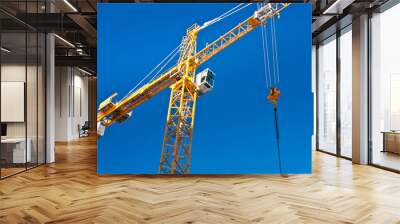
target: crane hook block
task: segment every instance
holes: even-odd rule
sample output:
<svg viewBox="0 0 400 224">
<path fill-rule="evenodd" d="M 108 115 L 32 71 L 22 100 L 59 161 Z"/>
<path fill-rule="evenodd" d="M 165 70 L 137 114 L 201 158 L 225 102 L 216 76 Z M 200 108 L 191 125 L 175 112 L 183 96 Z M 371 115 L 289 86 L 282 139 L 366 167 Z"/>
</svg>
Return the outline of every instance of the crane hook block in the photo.
<svg viewBox="0 0 400 224">
<path fill-rule="evenodd" d="M 269 94 L 267 98 L 274 106 L 276 106 L 278 98 L 279 98 L 280 94 L 280 90 L 278 88 L 274 87 L 270 88 Z"/>
</svg>

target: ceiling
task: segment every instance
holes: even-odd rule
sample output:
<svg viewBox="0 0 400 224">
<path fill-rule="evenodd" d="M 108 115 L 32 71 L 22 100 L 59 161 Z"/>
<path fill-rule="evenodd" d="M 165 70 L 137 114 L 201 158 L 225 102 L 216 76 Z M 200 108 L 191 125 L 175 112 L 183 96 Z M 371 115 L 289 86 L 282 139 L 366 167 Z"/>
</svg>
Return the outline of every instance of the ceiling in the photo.
<svg viewBox="0 0 400 224">
<path fill-rule="evenodd" d="M 313 3 L 313 20 L 312 27 L 313 43 L 316 44 L 334 34 L 339 30 L 351 24 L 353 17 L 356 17 L 363 13 L 368 13 L 377 12 L 378 9 L 385 4 L 391 1 L 398 1 L 396 0 L 321 0 Z"/>
<path fill-rule="evenodd" d="M 69 66 L 78 66 L 92 73 L 96 74 L 97 40 L 97 33 L 96 0 L 4 0 L 0 0 L 0 21 L 2 33 L 2 46 L 12 50 L 9 54 L 2 54 L 4 60 L 18 61 L 23 59 L 25 54 L 28 58 L 33 58 L 38 49 L 35 37 L 38 33 L 49 32 L 53 32 L 57 35 L 55 39 L 55 43 L 56 65 Z M 39 44 L 39 48 L 43 48 L 43 44 Z"/>
</svg>

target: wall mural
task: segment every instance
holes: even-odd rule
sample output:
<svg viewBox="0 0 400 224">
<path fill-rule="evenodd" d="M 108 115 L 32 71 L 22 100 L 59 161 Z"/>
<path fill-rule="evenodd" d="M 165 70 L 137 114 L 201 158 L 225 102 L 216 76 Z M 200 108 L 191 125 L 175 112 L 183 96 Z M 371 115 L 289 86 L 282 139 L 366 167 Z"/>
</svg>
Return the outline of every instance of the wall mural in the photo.
<svg viewBox="0 0 400 224">
<path fill-rule="evenodd" d="M 105 174 L 294 174 L 311 172 L 311 138 L 313 131 L 313 99 L 311 89 L 311 4 L 249 4 L 98 4 L 98 136 L 98 174 Z"/>
</svg>

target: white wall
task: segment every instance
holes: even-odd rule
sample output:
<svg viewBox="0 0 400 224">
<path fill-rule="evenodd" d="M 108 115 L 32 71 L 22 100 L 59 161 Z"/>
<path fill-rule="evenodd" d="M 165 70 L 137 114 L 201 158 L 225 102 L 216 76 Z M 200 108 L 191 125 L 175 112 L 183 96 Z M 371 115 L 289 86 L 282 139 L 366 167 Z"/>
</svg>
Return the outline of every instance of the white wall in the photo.
<svg viewBox="0 0 400 224">
<path fill-rule="evenodd" d="M 38 158 L 40 163 L 44 162 L 45 139 L 44 138 L 45 131 L 44 130 L 45 123 L 43 111 L 44 109 L 44 83 L 42 69 L 39 65 L 39 67 L 28 65 L 26 68 L 25 64 L 12 63 L 8 64 L 3 64 L 1 67 L 1 82 L 24 82 L 26 85 L 26 107 L 21 108 L 24 114 L 26 109 L 27 120 L 20 122 L 7 122 L 7 138 L 25 138 L 25 134 L 29 140 L 32 153 L 32 162 L 36 162 L 36 158 Z M 1 108 L 2 111 L 10 110 L 10 108 Z M 38 152 L 40 156 L 36 156 Z M 1 97 L 7 97 L 6 95 Z"/>
<path fill-rule="evenodd" d="M 79 136 L 78 129 L 77 127 L 79 123 L 81 126 L 89 119 L 88 112 L 88 76 L 82 77 L 80 72 L 79 75 L 74 74 L 74 97 L 73 95 L 74 103 L 74 108 L 72 108 L 72 112 L 73 118 L 71 121 L 72 131 L 72 136 L 77 137 Z"/>
<path fill-rule="evenodd" d="M 36 123 L 37 117 L 36 113 L 30 113 L 33 107 L 36 112 L 37 101 L 36 88 L 28 88 L 33 86 L 36 87 L 36 80 L 32 78 L 31 74 L 36 74 L 36 66 L 29 66 L 26 68 L 25 65 L 11 64 L 5 64 L 1 66 L 1 76 L 2 74 L 1 81 L 4 82 L 11 82 L 15 81 L 22 82 L 26 82 L 25 78 L 26 74 L 26 69 L 28 73 L 28 77 L 27 100 L 27 106 L 31 108 L 30 111 L 28 108 L 27 118 L 29 123 L 28 126 L 28 138 L 30 133 L 29 128 L 31 127 L 36 131 Z M 25 137 L 25 122 L 7 122 L 7 133 L 8 137 Z M 7 110 L 7 108 L 0 108 L 3 110 Z M 35 122 L 32 124 L 30 123 Z"/>
<path fill-rule="evenodd" d="M 25 68 L 26 70 L 25 65 L 11 64 L 7 65 L 2 65 L 1 68 L 1 81 L 16 81 L 25 82 L 25 73 L 26 75 Z M 7 137 L 25 137 L 25 123 L 23 122 L 9 122 L 11 123 L 7 123 Z M 1 108 L 2 110 L 6 110 L 8 108 Z"/>
<path fill-rule="evenodd" d="M 78 129 L 78 125 L 83 125 L 85 121 L 88 121 L 88 77 L 75 68 L 67 67 L 56 67 L 55 98 L 55 141 L 68 141 L 76 139 L 79 137 Z"/>
<path fill-rule="evenodd" d="M 68 102 L 69 98 L 68 93 L 68 87 L 70 83 L 69 80 L 68 71 L 69 71 L 67 67 L 56 67 L 55 70 L 55 127 L 55 141 L 63 141 L 68 139 L 68 125 L 67 123 L 69 114 L 68 113 L 68 106 L 69 108 Z"/>
</svg>

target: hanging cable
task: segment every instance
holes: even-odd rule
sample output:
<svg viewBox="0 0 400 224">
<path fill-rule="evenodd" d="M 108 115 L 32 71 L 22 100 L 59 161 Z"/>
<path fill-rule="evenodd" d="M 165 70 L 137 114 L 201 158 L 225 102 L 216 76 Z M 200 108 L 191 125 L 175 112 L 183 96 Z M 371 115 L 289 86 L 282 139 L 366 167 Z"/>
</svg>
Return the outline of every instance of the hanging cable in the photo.
<svg viewBox="0 0 400 224">
<path fill-rule="evenodd" d="M 264 39 L 264 30 L 262 29 L 263 27 L 261 26 L 261 36 L 263 51 L 263 57 L 264 67 L 263 65 L 264 70 L 265 82 L 268 89 L 268 79 L 267 75 L 266 60 L 265 48 Z M 257 10 L 261 9 L 260 8 L 260 4 L 259 3 L 255 6 L 257 6 Z"/>
<path fill-rule="evenodd" d="M 271 87 L 270 90 L 269 94 L 267 98 L 273 105 L 274 114 L 275 130 L 276 143 L 278 156 L 279 168 L 281 175 L 282 173 L 281 155 L 280 148 L 279 129 L 278 121 L 277 106 L 277 101 L 280 95 L 280 90 L 276 87 Z"/>
<path fill-rule="evenodd" d="M 269 79 L 270 83 L 267 82 L 267 88 L 269 89 L 269 93 L 267 99 L 272 103 L 274 112 L 274 123 L 277 155 L 278 159 L 279 173 L 282 174 L 282 166 L 280 144 L 279 124 L 278 120 L 277 103 L 278 99 L 280 96 L 280 91 L 278 87 L 279 83 L 279 68 L 277 55 L 276 31 L 274 17 L 272 17 L 271 20 L 270 33 L 271 31 L 271 42 L 272 64 L 272 72 L 269 66 L 268 43 L 268 37 L 266 27 L 262 26 L 263 49 L 264 53 L 264 71 L 267 74 L 266 63 L 268 67 L 268 75 L 266 74 L 266 80 Z M 273 82 L 271 85 L 272 79 L 273 77 Z"/>
<path fill-rule="evenodd" d="M 143 78 L 120 100 L 122 100 L 129 96 L 132 92 L 136 90 L 137 86 L 138 87 L 152 74 L 162 65 L 163 65 L 166 60 L 170 61 L 173 56 L 175 56 L 178 51 L 177 51 L 181 45 L 180 43 L 174 50 L 169 53 L 166 57 Z M 170 56 L 173 55 L 172 57 Z M 155 77 L 154 75 L 153 78 Z M 164 66 L 165 68 L 165 65 Z"/>
<path fill-rule="evenodd" d="M 174 59 L 179 52 L 180 51 L 176 51 L 168 60 L 158 71 L 150 80 L 150 82 L 154 80 L 157 77 L 162 74 L 163 74 L 162 72 L 165 67 Z"/>
<path fill-rule="evenodd" d="M 275 129 L 276 142 L 278 158 L 279 170 L 280 174 L 282 174 L 282 170 L 281 153 L 280 149 L 279 132 L 278 117 L 277 108 L 275 104 L 274 109 L 274 113 Z"/>
<path fill-rule="evenodd" d="M 271 29 L 270 27 L 271 33 L 271 40 L 272 56 L 272 60 L 273 72 L 274 82 L 274 86 L 276 86 L 276 62 L 275 53 L 276 49 L 274 43 L 275 43 L 274 36 L 275 38 L 274 32 L 275 34 L 274 25 L 274 17 L 272 17 L 271 20 Z"/>
<path fill-rule="evenodd" d="M 252 4 L 250 3 L 246 4 L 242 3 L 229 10 L 217 17 L 204 23 L 199 29 L 201 30 L 220 21 L 242 10 Z"/>
<path fill-rule="evenodd" d="M 271 87 L 272 85 L 271 73 L 269 61 L 270 60 L 269 57 L 268 40 L 266 28 L 266 25 L 262 25 L 261 28 L 261 32 L 263 49 L 264 67 L 264 72 L 266 83 L 267 88 Z M 260 9 L 263 5 L 264 4 L 261 3 L 257 4 L 257 8 Z"/>
<path fill-rule="evenodd" d="M 264 67 L 264 72 L 266 84 L 266 85 L 268 89 L 270 85 L 270 81 L 268 77 L 269 71 L 269 60 L 267 58 L 267 52 L 266 48 L 264 31 L 264 27 L 261 27 L 262 40 L 263 50 Z"/>
<path fill-rule="evenodd" d="M 277 79 L 277 84 L 279 87 L 280 77 L 279 67 L 278 50 L 276 30 L 276 25 L 275 25 L 276 23 L 274 17 L 272 19 L 272 24 L 274 32 L 273 31 L 274 39 L 274 43 L 273 43 L 275 50 L 275 58 L 276 62 L 275 67 L 276 65 Z"/>
<path fill-rule="evenodd" d="M 243 3 L 242 3 L 222 14 L 220 16 L 206 22 L 200 27 L 200 31 L 201 30 L 220 21 L 221 20 L 231 15 L 240 10 L 242 10 L 239 8 L 245 4 Z"/>
<path fill-rule="evenodd" d="M 235 14 L 240 11 L 244 9 L 250 5 L 252 4 L 250 3 L 243 5 L 242 7 L 237 9 L 237 10 L 229 12 L 230 13 L 227 13 L 221 17 L 218 21 L 219 21 L 228 17 L 234 14 Z"/>
<path fill-rule="evenodd" d="M 267 30 L 266 26 L 263 27 L 264 31 L 265 39 L 266 52 L 267 62 L 268 74 L 270 85 L 269 85 L 271 88 L 272 84 L 272 76 L 270 62 L 270 57 L 269 52 L 270 54 L 268 39 Z"/>
</svg>

